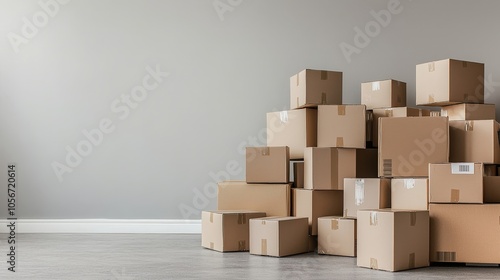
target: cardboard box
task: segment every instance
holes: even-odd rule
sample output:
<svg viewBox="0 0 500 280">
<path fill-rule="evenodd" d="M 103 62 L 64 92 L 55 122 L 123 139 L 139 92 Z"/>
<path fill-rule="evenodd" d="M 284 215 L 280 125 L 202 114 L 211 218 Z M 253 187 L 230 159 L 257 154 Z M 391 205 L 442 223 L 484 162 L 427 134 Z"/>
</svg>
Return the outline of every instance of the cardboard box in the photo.
<svg viewBox="0 0 500 280">
<path fill-rule="evenodd" d="M 342 72 L 306 69 L 290 78 L 290 108 L 293 109 L 307 107 L 314 107 L 321 104 L 342 104 Z"/>
<path fill-rule="evenodd" d="M 289 183 L 289 168 L 290 164 L 289 155 L 289 148 L 285 146 L 286 147 L 246 147 L 246 183 Z"/>
<path fill-rule="evenodd" d="M 322 217 L 318 218 L 318 254 L 346 256 L 355 257 L 356 255 L 356 219 L 345 218 L 336 216 L 330 216 L 328 217 Z"/>
<path fill-rule="evenodd" d="M 294 182 L 294 187 L 297 188 L 304 188 L 304 162 L 293 162 Z"/>
<path fill-rule="evenodd" d="M 460 103 L 484 103 L 484 64 L 480 63 L 462 61 L 451 59 L 447 59 L 438 61 L 420 64 L 416 66 L 416 105 L 439 106 Z"/>
<path fill-rule="evenodd" d="M 429 164 L 429 203 L 483 203 L 483 165 L 478 163 L 450 163 L 446 164 Z"/>
<path fill-rule="evenodd" d="M 288 146 L 290 150 L 290 159 L 302 159 L 304 156 L 304 147 L 316 147 L 317 141 L 317 109 L 299 109 L 301 110 L 296 110 L 276 112 L 267 113 L 267 146 Z"/>
<path fill-rule="evenodd" d="M 424 177 L 428 176 L 428 163 L 447 163 L 449 158 L 448 141 L 449 137 L 447 117 L 404 117 L 400 118 L 379 118 L 379 170 L 378 177 Z"/>
<path fill-rule="evenodd" d="M 289 217 L 269 217 L 265 218 L 250 219 L 250 254 L 280 257 L 308 252 L 309 248 L 308 231 L 308 223 L 307 218 Z"/>
<path fill-rule="evenodd" d="M 472 121 L 449 121 L 450 131 L 450 162 L 470 162 L 491 163 L 500 164 L 500 149 L 499 145 L 498 132 L 500 129 L 500 124 L 493 120 L 476 120 Z"/>
<path fill-rule="evenodd" d="M 318 233 L 317 218 L 324 216 L 338 216 L 342 215 L 343 207 L 343 192 L 336 190 L 321 190 L 293 189 L 293 201 L 292 205 L 293 205 L 292 215 L 296 217 L 307 217 L 309 224 L 309 234 L 314 236 Z"/>
<path fill-rule="evenodd" d="M 304 189 L 327 190 L 343 190 L 343 178 L 356 177 L 356 150 L 352 149 L 334 148 L 306 148 L 304 152 Z"/>
<path fill-rule="evenodd" d="M 429 265 L 429 211 L 387 210 L 361 210 L 358 212 L 357 229 L 357 239 L 358 243 L 357 252 L 357 265 L 361 267 L 390 271 L 398 271 L 421 267 L 425 267 Z"/>
<path fill-rule="evenodd" d="M 496 117 L 495 106 L 494 104 L 455 104 L 457 105 L 452 105 L 441 107 L 441 116 L 448 116 L 450 121 L 455 120 L 495 120 Z"/>
<path fill-rule="evenodd" d="M 361 84 L 361 104 L 366 105 L 367 109 L 383 108 L 392 107 L 406 107 L 406 83 L 399 81 L 390 79 L 390 80 L 367 82 Z"/>
<path fill-rule="evenodd" d="M 249 251 L 249 219 L 256 218 L 265 217 L 266 213 L 254 211 L 202 211 L 202 247 L 222 252 L 235 251 Z"/>
<path fill-rule="evenodd" d="M 378 178 L 378 149 L 356 149 L 356 177 L 361 178 Z"/>
<path fill-rule="evenodd" d="M 217 210 L 249 210 L 265 212 L 269 216 L 290 216 L 291 184 L 247 184 L 246 182 L 238 181 L 225 181 L 218 184 L 217 205 Z"/>
<path fill-rule="evenodd" d="M 429 195 L 428 188 L 428 178 L 393 178 L 391 181 L 391 209 L 414 210 L 428 210 L 428 199 Z"/>
<path fill-rule="evenodd" d="M 366 179 L 358 178 L 346 178 L 344 181 L 344 217 L 357 218 L 357 211 L 363 209 L 379 209 L 390 208 L 391 204 L 391 180 L 389 179 L 370 178 Z"/>
<path fill-rule="evenodd" d="M 374 147 L 378 147 L 378 126 L 379 118 L 384 117 L 411 117 L 426 116 L 430 116 L 430 110 L 416 108 L 406 107 L 398 107 L 400 108 L 395 108 L 373 109 L 373 126 L 372 131 L 373 135 L 372 137 L 373 141 L 372 142 Z"/>
<path fill-rule="evenodd" d="M 356 148 L 362 149 L 366 148 L 366 107 L 363 105 L 320 105 L 318 108 L 318 134 L 317 143 L 318 147 L 333 147 Z"/>
<path fill-rule="evenodd" d="M 499 222 L 500 204 L 430 204 L 431 230 L 430 258 L 431 262 L 445 262 L 468 263 L 493 264 L 500 264 L 500 224 Z"/>
</svg>

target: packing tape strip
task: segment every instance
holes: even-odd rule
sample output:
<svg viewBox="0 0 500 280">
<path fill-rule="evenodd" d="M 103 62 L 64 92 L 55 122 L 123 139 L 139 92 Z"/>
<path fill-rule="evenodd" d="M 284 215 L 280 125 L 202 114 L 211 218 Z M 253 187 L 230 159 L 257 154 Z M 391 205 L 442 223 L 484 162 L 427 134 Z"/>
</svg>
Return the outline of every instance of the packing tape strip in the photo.
<svg viewBox="0 0 500 280">
<path fill-rule="evenodd" d="M 321 104 L 327 104 L 327 99 L 326 94 L 327 93 L 323 92 L 321 94 Z"/>
<path fill-rule="evenodd" d="M 456 189 L 451 189 L 451 195 L 450 202 L 457 203 L 459 202 L 460 198 L 460 190 Z"/>
<path fill-rule="evenodd" d="M 321 80 L 327 80 L 328 78 L 328 72 L 323 70 L 321 72 Z"/>
<path fill-rule="evenodd" d="M 299 86 L 300 82 L 299 84 L 299 77 L 300 73 L 295 75 L 296 79 L 296 86 Z"/>
<path fill-rule="evenodd" d="M 372 91 L 376 91 L 380 90 L 381 86 L 380 88 L 380 82 L 376 81 L 378 82 L 373 82 L 371 83 Z"/>
<path fill-rule="evenodd" d="M 417 213 L 415 212 L 410 212 L 410 226 L 415 226 L 417 221 Z"/>
<path fill-rule="evenodd" d="M 370 225 L 373 226 L 377 226 L 378 224 L 378 217 L 377 212 L 372 211 L 371 213 L 370 211 Z"/>
<path fill-rule="evenodd" d="M 393 117 L 393 110 L 391 109 L 387 109 L 384 111 L 384 115 L 387 117 Z"/>
<path fill-rule="evenodd" d="M 428 71 L 431 72 L 435 71 L 435 66 L 434 62 L 430 62 L 429 64 L 428 62 Z"/>
<path fill-rule="evenodd" d="M 340 105 L 336 106 L 338 107 L 338 112 L 337 112 L 339 116 L 342 115 L 342 116 L 346 114 L 346 106 L 344 105 Z"/>
<path fill-rule="evenodd" d="M 288 115 L 288 111 L 282 111 L 278 113 L 281 115 L 280 116 L 280 120 L 282 124 L 283 124 L 287 123 L 289 118 Z"/>
<path fill-rule="evenodd" d="M 434 103 L 435 101 L 434 97 L 431 93 L 428 97 L 428 103 Z"/>
<path fill-rule="evenodd" d="M 336 142 L 336 147 L 344 147 L 344 144 L 343 137 L 337 137 Z"/>
<path fill-rule="evenodd" d="M 338 230 L 339 226 L 339 222 L 338 219 L 332 219 L 331 222 L 331 229 L 334 230 Z"/>
<path fill-rule="evenodd" d="M 262 147 L 261 150 L 261 155 L 264 156 L 269 156 L 270 154 L 270 148 L 268 147 Z"/>
<path fill-rule="evenodd" d="M 209 247 L 209 248 L 213 250 L 214 248 L 214 242 L 210 242 Z"/>
<path fill-rule="evenodd" d="M 238 224 L 246 224 L 246 214 L 242 213 L 238 213 Z"/>
<path fill-rule="evenodd" d="M 238 251 L 246 251 L 246 242 L 245 240 L 242 240 L 238 241 Z"/>
<path fill-rule="evenodd" d="M 409 256 L 409 262 L 408 267 L 411 268 L 415 268 L 415 253 L 410 253 Z"/>
<path fill-rule="evenodd" d="M 462 67 L 466 68 L 468 65 L 469 64 L 465 61 L 462 61 Z"/>
<path fill-rule="evenodd" d="M 416 183 L 415 184 L 415 179 L 413 178 L 409 179 L 403 179 L 404 185 L 405 188 L 408 189 L 412 189 L 414 188 Z"/>
<path fill-rule="evenodd" d="M 263 255 L 267 255 L 267 239 L 261 239 L 261 254 Z"/>
<path fill-rule="evenodd" d="M 356 179 L 355 182 L 355 196 L 354 194 L 355 201 L 355 205 L 358 206 L 362 205 L 364 203 L 365 193 L 365 183 L 364 179 Z"/>
<path fill-rule="evenodd" d="M 210 213 L 210 223 L 213 223 L 213 213 Z"/>
<path fill-rule="evenodd" d="M 378 262 L 376 258 L 370 258 L 370 268 L 373 269 L 378 269 Z"/>
</svg>

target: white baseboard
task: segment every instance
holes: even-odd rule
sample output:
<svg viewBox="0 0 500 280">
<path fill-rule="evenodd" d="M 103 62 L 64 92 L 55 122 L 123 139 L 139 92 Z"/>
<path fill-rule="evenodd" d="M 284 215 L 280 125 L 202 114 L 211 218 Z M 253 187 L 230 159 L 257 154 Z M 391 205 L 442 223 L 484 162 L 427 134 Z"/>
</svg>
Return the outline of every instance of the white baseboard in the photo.
<svg viewBox="0 0 500 280">
<path fill-rule="evenodd" d="M 16 232 L 19 233 L 167 233 L 190 234 L 197 234 L 201 233 L 201 220 L 173 220 L 151 219 L 59 219 L 18 219 L 16 222 Z M 0 233 L 8 233 L 10 229 L 6 226 L 10 221 L 3 219 L 0 222 Z"/>
</svg>

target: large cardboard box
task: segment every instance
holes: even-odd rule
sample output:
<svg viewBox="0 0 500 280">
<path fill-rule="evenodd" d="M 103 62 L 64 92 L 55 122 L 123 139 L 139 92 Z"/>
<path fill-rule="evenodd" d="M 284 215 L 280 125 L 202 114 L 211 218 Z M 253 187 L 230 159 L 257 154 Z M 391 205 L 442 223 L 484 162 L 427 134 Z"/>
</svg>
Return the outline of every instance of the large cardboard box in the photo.
<svg viewBox="0 0 500 280">
<path fill-rule="evenodd" d="M 449 156 L 449 148 L 448 143 L 449 137 L 447 117 L 403 117 L 399 118 L 379 118 L 379 171 L 378 173 L 379 177 L 424 177 L 428 176 L 428 163 L 444 163 L 448 162 Z"/>
<path fill-rule="evenodd" d="M 366 107 L 363 105 L 320 105 L 318 108 L 318 134 L 317 143 L 318 147 L 334 147 L 357 148 L 362 149 L 366 148 Z"/>
<path fill-rule="evenodd" d="M 430 204 L 431 229 L 430 262 L 446 262 L 492 264 L 500 264 L 500 225 L 499 221 L 500 211 L 500 204 Z"/>
<path fill-rule="evenodd" d="M 491 163 L 500 164 L 500 150 L 498 132 L 500 129 L 500 124 L 493 120 L 475 120 L 471 121 L 449 121 L 450 131 L 450 162 L 472 162 Z"/>
<path fill-rule="evenodd" d="M 378 149 L 356 149 L 356 177 L 361 178 L 378 178 Z"/>
<path fill-rule="evenodd" d="M 407 107 L 399 107 L 397 108 L 393 108 L 373 109 L 373 115 L 372 142 L 374 147 L 378 147 L 378 122 L 379 118 L 384 117 L 411 117 L 426 116 L 430 116 L 430 110 L 424 109 L 415 108 Z"/>
<path fill-rule="evenodd" d="M 296 188 L 303 188 L 304 186 L 304 163 L 303 161 L 301 162 L 293 162 L 294 186 Z"/>
<path fill-rule="evenodd" d="M 218 184 L 217 205 L 217 210 L 249 210 L 265 212 L 268 216 L 290 216 L 291 184 L 247 184 L 246 182 L 236 181 L 225 181 Z"/>
<path fill-rule="evenodd" d="M 495 104 L 455 104 L 457 105 L 452 105 L 441 107 L 441 116 L 448 116 L 450 121 L 455 120 L 495 120 L 496 115 L 495 110 Z"/>
<path fill-rule="evenodd" d="M 256 218 L 265 217 L 266 213 L 262 212 L 237 210 L 239 211 L 202 211 L 202 247 L 222 252 L 235 251 L 249 251 L 249 219 Z"/>
<path fill-rule="evenodd" d="M 289 217 L 269 217 L 265 218 L 250 219 L 250 254 L 280 257 L 308 252 L 309 248 L 308 225 L 307 218 Z"/>
<path fill-rule="evenodd" d="M 321 190 L 293 189 L 292 215 L 298 217 L 307 217 L 309 224 L 309 234 L 314 236 L 318 233 L 317 218 L 324 216 L 337 216 L 342 215 L 343 205 L 343 192 L 338 190 Z"/>
<path fill-rule="evenodd" d="M 357 178 L 346 178 L 344 181 L 344 217 L 357 218 L 357 211 L 363 209 L 382 209 L 391 207 L 391 179 L 367 178 L 368 179 Z"/>
<path fill-rule="evenodd" d="M 447 59 L 438 61 L 420 64 L 416 66 L 416 105 L 439 106 L 460 103 L 484 103 L 484 64 L 450 59 Z"/>
<path fill-rule="evenodd" d="M 395 209 L 412 210 L 428 210 L 428 199 L 429 195 L 428 188 L 428 178 L 393 178 L 391 181 L 391 208 Z"/>
<path fill-rule="evenodd" d="M 276 112 L 267 113 L 267 146 L 288 146 L 290 150 L 290 159 L 302 159 L 304 156 L 304 147 L 316 147 L 317 143 L 317 109 L 299 109 L 301 110 L 296 110 Z"/>
<path fill-rule="evenodd" d="M 356 227 L 356 220 L 337 216 L 330 216 L 328 217 L 322 217 L 318 218 L 318 254 L 331 255 L 347 256 L 356 257 L 356 240 L 357 236 Z"/>
<path fill-rule="evenodd" d="M 343 179 L 349 177 L 356 177 L 356 150 L 352 149 L 334 148 L 306 148 L 304 152 L 304 189 L 327 190 L 343 190 Z"/>
<path fill-rule="evenodd" d="M 286 147 L 246 147 L 246 183 L 289 183 L 289 169 L 290 165 L 289 156 L 289 148 L 285 146 Z"/>
<path fill-rule="evenodd" d="M 367 109 L 383 108 L 392 107 L 406 107 L 406 83 L 399 81 L 390 79 L 390 80 L 367 82 L 361 84 L 361 104 L 366 105 Z"/>
<path fill-rule="evenodd" d="M 429 164 L 429 203 L 483 203 L 483 164 L 477 163 L 449 163 L 447 164 Z"/>
<path fill-rule="evenodd" d="M 314 107 L 321 104 L 342 104 L 342 72 L 306 69 L 290 78 L 290 108 L 293 109 L 307 107 Z"/>
<path fill-rule="evenodd" d="M 357 265 L 361 267 L 390 271 L 397 271 L 428 266 L 429 264 L 429 211 L 393 210 L 361 210 L 358 212 L 357 229 Z"/>
</svg>

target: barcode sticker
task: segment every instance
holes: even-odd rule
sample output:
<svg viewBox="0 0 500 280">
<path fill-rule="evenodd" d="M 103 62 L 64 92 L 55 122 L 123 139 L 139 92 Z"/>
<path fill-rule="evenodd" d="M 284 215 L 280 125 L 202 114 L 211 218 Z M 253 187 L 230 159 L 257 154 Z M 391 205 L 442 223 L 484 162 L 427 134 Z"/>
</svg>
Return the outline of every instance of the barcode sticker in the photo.
<svg viewBox="0 0 500 280">
<path fill-rule="evenodd" d="M 451 174 L 474 174 L 474 163 L 451 163 Z"/>
</svg>

